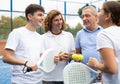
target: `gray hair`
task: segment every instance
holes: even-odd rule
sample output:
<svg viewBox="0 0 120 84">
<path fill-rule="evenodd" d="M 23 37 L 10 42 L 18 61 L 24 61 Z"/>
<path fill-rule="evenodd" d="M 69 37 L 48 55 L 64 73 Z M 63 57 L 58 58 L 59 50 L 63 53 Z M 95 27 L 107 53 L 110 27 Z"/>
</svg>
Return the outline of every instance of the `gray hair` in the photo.
<svg viewBox="0 0 120 84">
<path fill-rule="evenodd" d="M 84 7 L 82 11 L 88 9 L 90 9 L 92 14 L 95 15 L 97 15 L 97 11 L 95 7 L 91 6 L 87 6 L 85 7 Z"/>
</svg>

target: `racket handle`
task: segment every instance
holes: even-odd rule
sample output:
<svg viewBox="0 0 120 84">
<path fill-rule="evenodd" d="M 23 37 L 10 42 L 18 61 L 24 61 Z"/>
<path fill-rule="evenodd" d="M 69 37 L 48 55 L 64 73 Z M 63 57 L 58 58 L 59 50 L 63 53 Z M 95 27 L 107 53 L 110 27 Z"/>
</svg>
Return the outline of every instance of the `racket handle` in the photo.
<svg viewBox="0 0 120 84">
<path fill-rule="evenodd" d="M 27 67 L 26 73 L 27 72 L 33 71 L 32 70 L 32 68 L 31 67 Z"/>
</svg>

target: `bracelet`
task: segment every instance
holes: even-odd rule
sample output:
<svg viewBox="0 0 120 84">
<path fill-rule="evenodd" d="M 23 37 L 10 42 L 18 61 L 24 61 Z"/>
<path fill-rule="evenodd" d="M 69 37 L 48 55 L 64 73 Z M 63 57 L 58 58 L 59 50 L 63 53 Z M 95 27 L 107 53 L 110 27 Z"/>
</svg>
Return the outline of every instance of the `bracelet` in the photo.
<svg viewBox="0 0 120 84">
<path fill-rule="evenodd" d="M 24 66 L 28 66 L 26 65 L 28 62 L 27 60 L 24 65 Z"/>
</svg>

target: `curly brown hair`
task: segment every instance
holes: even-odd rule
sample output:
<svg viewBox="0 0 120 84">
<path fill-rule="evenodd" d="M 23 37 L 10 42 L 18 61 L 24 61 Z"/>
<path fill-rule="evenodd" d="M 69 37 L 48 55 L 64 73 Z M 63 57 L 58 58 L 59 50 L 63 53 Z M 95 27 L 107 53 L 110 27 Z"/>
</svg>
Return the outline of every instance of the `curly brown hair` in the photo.
<svg viewBox="0 0 120 84">
<path fill-rule="evenodd" d="M 52 21 L 56 16 L 61 15 L 61 16 L 63 15 L 59 12 L 61 11 L 55 10 L 51 10 L 47 15 L 45 18 L 43 25 L 44 31 L 46 32 L 50 30 L 51 32 L 52 27 L 51 22 L 52 24 Z M 62 16 L 63 23 L 61 30 L 64 30 L 66 28 L 66 24 L 63 18 Z"/>
</svg>

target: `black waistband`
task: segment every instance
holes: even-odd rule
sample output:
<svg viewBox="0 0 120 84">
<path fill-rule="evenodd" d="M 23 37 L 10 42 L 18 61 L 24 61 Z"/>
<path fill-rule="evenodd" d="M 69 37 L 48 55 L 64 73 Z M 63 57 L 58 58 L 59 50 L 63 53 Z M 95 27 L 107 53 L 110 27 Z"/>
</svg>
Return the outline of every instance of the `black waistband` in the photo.
<svg viewBox="0 0 120 84">
<path fill-rule="evenodd" d="M 52 84 L 64 84 L 63 81 L 42 81 L 42 84 L 49 84 L 47 83 Z"/>
</svg>

